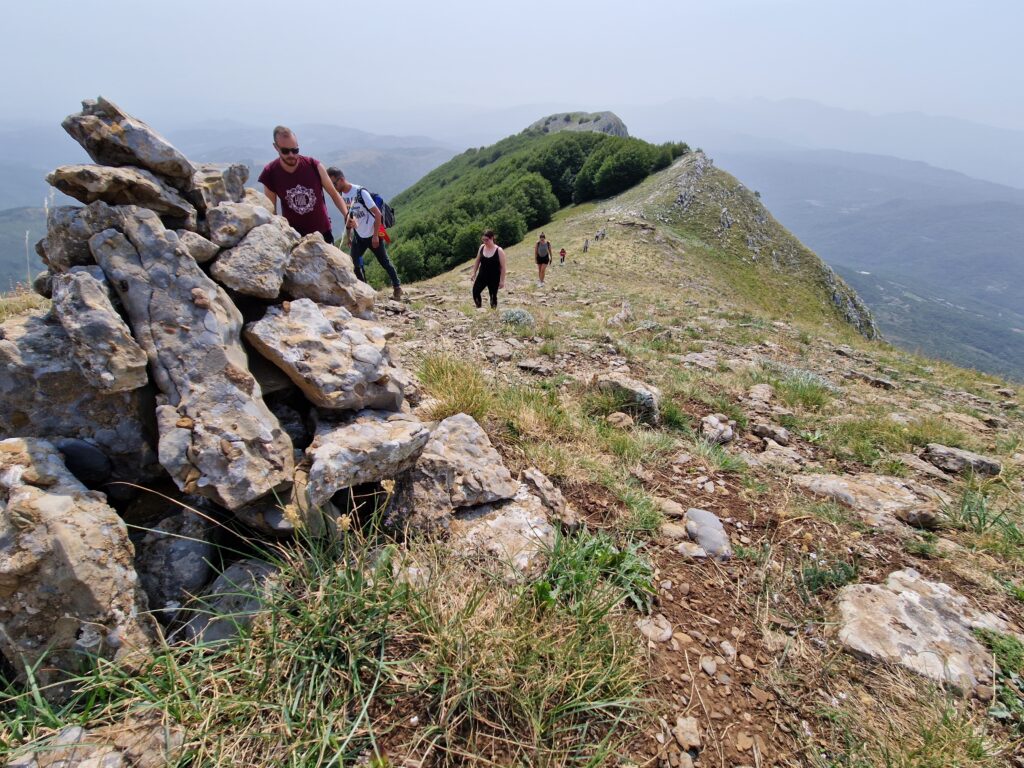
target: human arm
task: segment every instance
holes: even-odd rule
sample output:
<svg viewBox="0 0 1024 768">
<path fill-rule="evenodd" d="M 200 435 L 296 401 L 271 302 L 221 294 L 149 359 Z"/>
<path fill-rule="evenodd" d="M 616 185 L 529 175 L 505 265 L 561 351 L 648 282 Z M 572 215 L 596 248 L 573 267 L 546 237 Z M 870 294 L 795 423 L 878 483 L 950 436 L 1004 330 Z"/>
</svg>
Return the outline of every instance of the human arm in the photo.
<svg viewBox="0 0 1024 768">
<path fill-rule="evenodd" d="M 373 233 L 371 239 L 371 247 L 375 249 L 379 247 L 380 241 L 379 234 L 382 227 L 382 213 L 366 190 L 362 189 L 360 193 L 364 206 L 368 198 L 371 204 L 368 208 L 374 219 L 374 224 Z"/>
<path fill-rule="evenodd" d="M 276 193 L 271 190 L 268 186 L 264 184 L 264 193 L 271 203 L 273 210 L 276 215 L 277 212 L 277 197 Z"/>
<path fill-rule="evenodd" d="M 476 258 L 473 267 L 471 279 L 473 281 L 475 281 L 481 262 L 483 249 L 482 245 L 478 250 Z"/>
<path fill-rule="evenodd" d="M 349 213 L 348 208 L 340 194 L 335 187 L 322 164 L 318 162 L 317 165 L 318 172 L 324 189 L 331 198 L 346 221 Z"/>
<path fill-rule="evenodd" d="M 499 260 L 500 270 L 499 289 L 503 289 L 505 287 L 506 267 L 506 259 L 504 251 L 499 247 L 497 251 L 497 256 Z"/>
</svg>

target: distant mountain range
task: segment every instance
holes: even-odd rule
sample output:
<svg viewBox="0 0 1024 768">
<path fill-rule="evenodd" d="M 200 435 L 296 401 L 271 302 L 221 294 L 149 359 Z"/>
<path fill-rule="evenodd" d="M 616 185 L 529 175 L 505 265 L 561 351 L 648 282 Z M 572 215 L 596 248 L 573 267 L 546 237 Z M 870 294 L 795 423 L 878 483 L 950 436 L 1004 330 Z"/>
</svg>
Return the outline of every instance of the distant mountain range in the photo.
<svg viewBox="0 0 1024 768">
<path fill-rule="evenodd" d="M 1024 190 L 982 181 L 957 173 L 894 158 L 832 151 L 739 152 L 720 151 L 715 160 L 759 193 L 776 216 L 856 288 L 875 312 L 884 334 L 894 343 L 962 364 L 1024 380 Z"/>
</svg>

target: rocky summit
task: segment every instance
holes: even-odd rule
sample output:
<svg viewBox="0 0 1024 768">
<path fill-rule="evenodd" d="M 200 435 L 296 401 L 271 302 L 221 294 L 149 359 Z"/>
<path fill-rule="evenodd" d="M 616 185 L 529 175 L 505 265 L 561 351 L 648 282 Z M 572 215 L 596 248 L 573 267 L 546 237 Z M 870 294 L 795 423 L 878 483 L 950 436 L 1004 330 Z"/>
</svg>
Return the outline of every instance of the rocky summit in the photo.
<svg viewBox="0 0 1024 768">
<path fill-rule="evenodd" d="M 537 284 L 532 232 L 506 248 L 508 272 L 497 311 L 473 308 L 466 265 L 403 289 L 408 303 L 384 300 L 356 277 L 350 255 L 317 235 L 301 237 L 247 183 L 244 164 L 193 164 L 144 122 L 101 97 L 64 122 L 95 163 L 56 169 L 51 182 L 84 203 L 50 210 L 38 288 L 48 299 L 8 317 L 0 328 L 0 640 L 3 684 L 0 756 L 17 766 L 368 765 L 870 766 L 1019 766 L 1024 712 L 1024 413 L 1019 386 L 899 351 L 885 343 L 858 295 L 774 220 L 757 196 L 699 152 L 687 152 L 620 195 L 564 209 L 542 227 L 567 258 Z"/>
</svg>

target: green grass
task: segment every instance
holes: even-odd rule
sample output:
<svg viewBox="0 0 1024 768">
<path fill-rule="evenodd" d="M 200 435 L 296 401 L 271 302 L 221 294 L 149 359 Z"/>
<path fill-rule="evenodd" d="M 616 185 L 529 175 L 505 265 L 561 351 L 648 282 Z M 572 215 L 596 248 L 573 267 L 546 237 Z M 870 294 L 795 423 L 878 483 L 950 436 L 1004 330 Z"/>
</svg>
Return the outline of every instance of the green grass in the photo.
<svg viewBox="0 0 1024 768">
<path fill-rule="evenodd" d="M 998 667 L 996 675 L 996 701 L 989 710 L 990 715 L 1011 722 L 1024 735 L 1024 656 L 1024 645 L 1016 637 L 987 629 L 976 629 L 975 634 L 991 651 Z"/>
<path fill-rule="evenodd" d="M 240 643 L 198 654 L 186 646 L 161 648 L 143 669 L 133 672 L 104 661 L 76 680 L 79 693 L 65 705 L 51 705 L 35 692 L 7 686 L 0 695 L 0 758 L 11 756 L 13 747 L 63 724 L 118 725 L 129 712 L 157 711 L 180 724 L 188 735 L 186 750 L 172 766 L 272 765 L 301 767 L 354 765 L 362 757 L 400 765 L 408 757 L 431 755 L 445 765 L 485 759 L 498 748 L 514 765 L 579 766 L 611 761 L 642 718 L 643 659 L 621 605 L 649 596 L 650 570 L 635 550 L 617 550 L 604 540 L 563 541 L 555 547 L 547 576 L 560 597 L 540 602 L 534 589 L 509 585 L 443 550 L 422 549 L 412 553 L 428 577 L 416 586 L 394 576 L 407 562 L 395 547 L 352 537 L 338 544 L 313 543 L 280 550 L 273 556 L 281 569 L 279 583 L 249 635 Z"/>
<path fill-rule="evenodd" d="M 14 290 L 0 296 L 0 324 L 10 318 L 30 311 L 43 309 L 49 306 L 50 301 L 23 286 L 19 286 Z"/>
<path fill-rule="evenodd" d="M 697 438 L 692 441 L 690 448 L 694 456 L 701 459 L 714 471 L 725 473 L 742 473 L 746 471 L 747 467 L 746 463 L 740 458 L 731 454 L 722 446 L 702 438 Z"/>
<path fill-rule="evenodd" d="M 664 521 L 664 515 L 655 504 L 649 494 L 634 485 L 626 485 L 618 490 L 618 496 L 626 508 L 625 514 L 619 523 L 619 529 L 627 535 L 648 538 L 658 532 Z"/>
<path fill-rule="evenodd" d="M 458 413 L 466 413 L 479 422 L 483 421 L 490 412 L 493 405 L 492 388 L 481 374 L 478 368 L 447 354 L 436 354 L 425 358 L 420 368 L 419 377 L 427 393 L 438 401 L 430 410 L 430 417 L 439 420 Z"/>
<path fill-rule="evenodd" d="M 837 589 L 856 580 L 858 573 L 857 564 L 840 560 L 830 562 L 822 560 L 812 564 L 803 566 L 799 572 L 798 581 L 798 589 L 805 600 L 824 591 Z"/>
</svg>

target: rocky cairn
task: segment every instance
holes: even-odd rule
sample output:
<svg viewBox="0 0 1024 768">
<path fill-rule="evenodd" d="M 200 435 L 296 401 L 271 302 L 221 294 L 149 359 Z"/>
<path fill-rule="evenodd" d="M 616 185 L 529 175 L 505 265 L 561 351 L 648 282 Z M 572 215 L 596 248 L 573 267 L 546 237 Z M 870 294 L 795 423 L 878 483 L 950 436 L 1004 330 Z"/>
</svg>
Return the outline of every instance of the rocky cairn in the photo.
<svg viewBox="0 0 1024 768">
<path fill-rule="evenodd" d="M 172 642 L 227 642 L 252 621 L 268 591 L 279 588 L 274 566 L 258 559 L 232 560 L 228 549 L 215 556 L 220 534 L 279 539 L 303 530 L 314 536 L 339 532 L 338 517 L 352 510 L 354 488 L 388 499 L 383 515 L 396 532 L 449 536 L 466 556 L 498 558 L 512 580 L 535 573 L 558 525 L 573 517 L 560 493 L 535 469 L 520 482 L 512 477 L 477 422 L 462 413 L 438 423 L 423 422 L 411 412 L 412 378 L 391 359 L 388 330 L 374 319 L 375 291 L 355 277 L 351 257 L 317 235 L 301 237 L 258 191 L 244 188 L 248 173 L 244 164 L 193 164 L 155 130 L 101 97 L 62 123 L 95 162 L 56 168 L 47 178 L 53 186 L 84 204 L 50 210 L 46 237 L 36 245 L 47 268 L 34 285 L 53 302 L 47 311 L 12 318 L 0 328 L 0 651 L 22 679 L 30 668 L 55 700 L 67 696 L 65 681 L 91 656 L 126 661 L 151 653 L 165 631 Z"/>
</svg>

